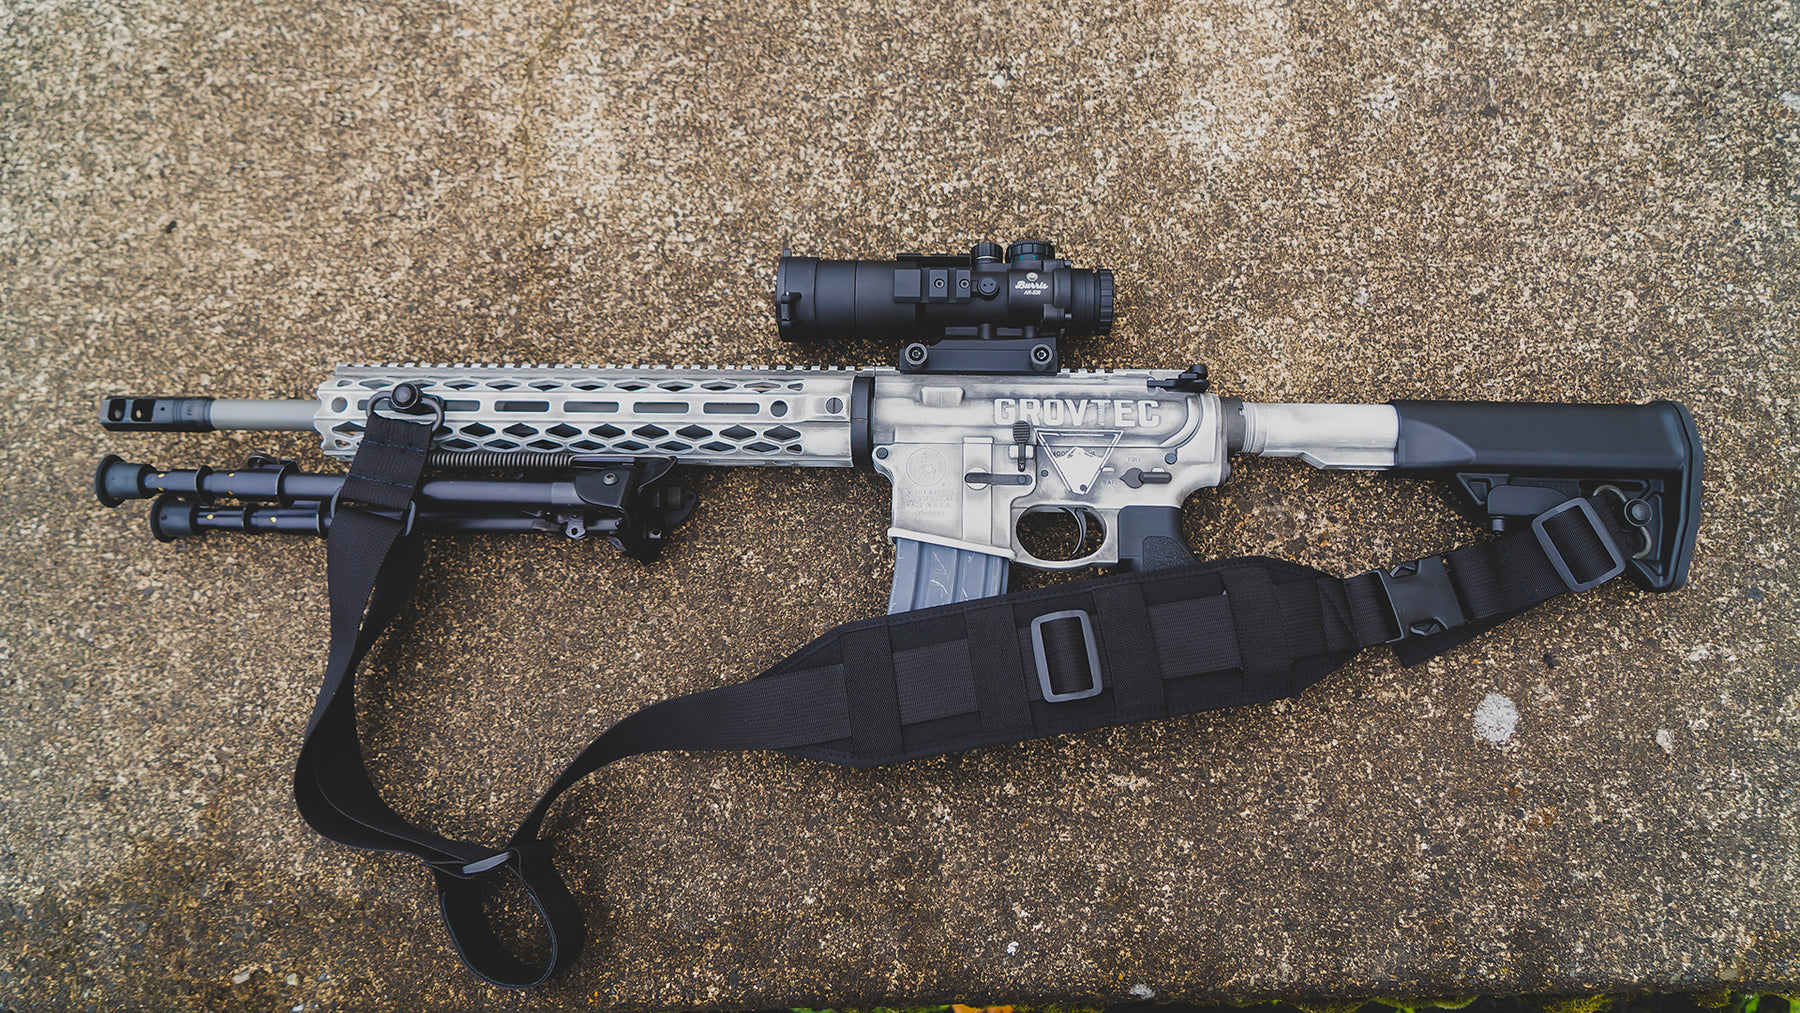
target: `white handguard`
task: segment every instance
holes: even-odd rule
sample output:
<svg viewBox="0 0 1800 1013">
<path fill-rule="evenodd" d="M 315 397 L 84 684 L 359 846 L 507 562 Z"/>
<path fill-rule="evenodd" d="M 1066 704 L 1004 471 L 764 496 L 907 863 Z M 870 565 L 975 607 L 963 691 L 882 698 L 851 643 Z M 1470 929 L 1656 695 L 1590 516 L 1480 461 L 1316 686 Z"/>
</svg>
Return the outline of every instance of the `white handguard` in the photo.
<svg viewBox="0 0 1800 1013">
<path fill-rule="evenodd" d="M 490 455 L 564 453 L 596 455 L 676 457 L 683 464 L 743 466 L 852 466 L 852 388 L 858 373 L 829 369 L 761 369 L 730 367 L 625 367 L 391 364 L 339 366 L 319 387 L 315 424 L 327 455 L 353 457 L 371 396 L 408 382 L 444 403 L 444 420 L 434 451 Z"/>
</svg>

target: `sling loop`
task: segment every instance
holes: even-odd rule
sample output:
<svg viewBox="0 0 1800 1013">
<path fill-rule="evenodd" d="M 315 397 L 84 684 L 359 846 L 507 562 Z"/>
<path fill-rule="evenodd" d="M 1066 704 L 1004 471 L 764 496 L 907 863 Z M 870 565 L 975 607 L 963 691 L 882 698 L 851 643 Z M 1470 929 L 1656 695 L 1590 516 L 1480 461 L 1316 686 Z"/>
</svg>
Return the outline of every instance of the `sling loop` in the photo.
<svg viewBox="0 0 1800 1013">
<path fill-rule="evenodd" d="M 432 869 L 447 930 L 467 967 L 489 983 L 518 989 L 539 985 L 574 962 L 586 938 L 581 908 L 555 868 L 542 826 L 557 797 L 589 773 L 628 756 L 664 750 L 770 750 L 841 765 L 867 766 L 1294 696 L 1369 646 L 1388 643 L 1407 666 L 1436 655 L 1551 597 L 1596 586 L 1623 572 L 1622 523 L 1606 496 L 1568 500 L 1510 536 L 1347 578 L 1262 556 L 1124 574 L 864 620 L 837 627 L 749 682 L 663 700 L 627 716 L 596 737 L 555 780 L 501 849 L 448 839 L 413 824 L 382 801 L 364 765 L 355 720 L 355 669 L 411 596 L 422 558 L 420 536 L 409 531 L 409 510 L 431 440 L 432 424 L 371 415 L 334 514 L 327 541 L 331 642 L 324 682 L 298 761 L 294 787 L 301 815 L 323 836 L 355 848 L 410 853 Z M 524 890 L 549 934 L 548 954 L 524 960 L 497 934 L 482 905 L 490 877 L 503 874 Z"/>
</svg>

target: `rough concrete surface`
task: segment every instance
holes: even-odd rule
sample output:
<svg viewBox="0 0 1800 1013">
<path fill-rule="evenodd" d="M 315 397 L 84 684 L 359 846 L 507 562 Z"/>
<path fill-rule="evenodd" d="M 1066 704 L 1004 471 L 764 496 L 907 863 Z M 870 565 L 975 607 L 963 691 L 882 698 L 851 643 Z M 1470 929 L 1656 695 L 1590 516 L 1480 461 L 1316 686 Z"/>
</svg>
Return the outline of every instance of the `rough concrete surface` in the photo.
<svg viewBox="0 0 1800 1013">
<path fill-rule="evenodd" d="M 1800 16 L 1791 0 L 1570 0 L 1467 4 L 1294 0 L 1026 3 L 309 3 L 0 1 L 0 362 L 10 407 L 1 423 L 0 1005 L 19 1010 L 713 1008 L 920 1002 L 1763 988 L 1800 983 L 1800 651 L 1796 645 L 1796 336 L 1800 323 Z M 1563 600 L 1413 671 L 1371 651 L 1295 701 L 861 772 L 766 755 L 660 755 L 609 768 L 562 804 L 563 864 L 590 911 L 591 947 L 572 974 L 529 996 L 483 988 L 455 962 L 414 863 L 340 849 L 306 830 L 287 783 L 324 654 L 323 544 L 285 537 L 153 543 L 137 508 L 103 510 L 87 488 L 99 454 L 191 467 L 267 449 L 322 463 L 298 438 L 106 435 L 92 417 L 106 392 L 300 397 L 337 361 L 887 363 L 892 348 L 784 348 L 769 316 L 773 265 L 782 247 L 828 257 L 1045 235 L 1081 261 L 1118 270 L 1124 306 L 1115 338 L 1066 350 L 1076 367 L 1212 365 L 1219 391 L 1260 400 L 1512 399 L 1686 402 L 1707 442 L 1705 519 L 1689 586 L 1660 597 L 1620 584 Z M 832 623 L 880 611 L 889 573 L 886 485 L 869 473 L 691 473 L 702 504 L 664 561 L 644 567 L 602 548 L 521 538 L 439 541 L 402 649 L 378 657 L 364 721 L 376 775 L 399 808 L 455 835 L 499 839 L 579 743 L 645 702 L 749 677 Z M 1347 573 L 1480 537 L 1438 485 L 1251 461 L 1187 509 L 1186 530 L 1201 557 L 1267 553 Z"/>
</svg>

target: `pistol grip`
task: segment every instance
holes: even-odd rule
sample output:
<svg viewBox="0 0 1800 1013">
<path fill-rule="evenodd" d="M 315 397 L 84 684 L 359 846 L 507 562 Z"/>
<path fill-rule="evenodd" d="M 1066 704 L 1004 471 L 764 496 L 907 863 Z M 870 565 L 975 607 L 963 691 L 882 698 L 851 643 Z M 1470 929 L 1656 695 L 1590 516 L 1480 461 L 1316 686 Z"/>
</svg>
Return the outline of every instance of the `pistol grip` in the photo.
<svg viewBox="0 0 1800 1013">
<path fill-rule="evenodd" d="M 1119 565 L 1123 569 L 1137 571 L 1163 569 L 1194 564 L 1196 560 L 1186 545 L 1181 526 L 1181 511 L 1179 507 L 1165 506 L 1135 505 L 1121 508 L 1118 514 Z"/>
</svg>

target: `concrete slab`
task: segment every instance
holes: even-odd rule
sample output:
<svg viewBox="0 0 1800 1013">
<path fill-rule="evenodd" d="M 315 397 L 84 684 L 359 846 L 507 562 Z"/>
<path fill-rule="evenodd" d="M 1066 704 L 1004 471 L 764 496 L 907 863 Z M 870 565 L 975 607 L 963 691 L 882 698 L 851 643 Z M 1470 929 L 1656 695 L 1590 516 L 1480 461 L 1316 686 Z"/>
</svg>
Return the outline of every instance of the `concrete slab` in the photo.
<svg viewBox="0 0 1800 1013">
<path fill-rule="evenodd" d="M 1401 5 L 1360 2 L 740 5 L 677 3 L 149 3 L 0 7 L 0 366 L 13 408 L 4 416 L 0 612 L 0 1002 L 17 1009 L 730 1008 L 924 1002 L 1792 987 L 1800 980 L 1800 657 L 1795 637 L 1797 259 L 1800 251 L 1800 33 L 1792 3 Z M 1554 605 L 1414 671 L 1371 652 L 1296 701 L 857 773 L 770 756 L 663 755 L 620 765 L 565 803 L 566 863 L 595 938 L 575 973 L 530 997 L 481 988 L 449 954 L 418 870 L 320 841 L 294 815 L 287 782 L 323 654 L 322 545 L 282 539 L 152 543 L 138 511 L 96 507 L 87 477 L 102 452 L 186 467 L 266 448 L 319 464 L 316 451 L 284 438 L 108 436 L 91 421 L 96 397 L 121 392 L 296 397 L 339 360 L 886 363 L 892 350 L 860 342 L 816 351 L 781 346 L 767 304 L 778 250 L 837 256 L 939 248 L 1047 234 L 1080 259 L 1118 270 L 1124 302 L 1118 334 L 1068 351 L 1079 367 L 1212 365 L 1219 390 L 1259 400 L 1513 399 L 1686 402 L 1708 442 L 1706 514 L 1690 587 L 1667 597 L 1616 587 Z M 390 798 L 448 833 L 497 838 L 588 735 L 648 701 L 746 678 L 835 622 L 881 610 L 890 565 L 884 484 L 869 474 L 694 474 L 703 504 L 666 560 L 646 568 L 592 547 L 480 538 L 434 545 L 428 589 L 366 703 L 369 751 Z M 1433 485 L 1251 462 L 1185 517 L 1199 555 L 1269 553 L 1348 573 L 1476 538 Z"/>
</svg>

